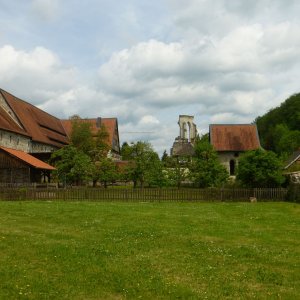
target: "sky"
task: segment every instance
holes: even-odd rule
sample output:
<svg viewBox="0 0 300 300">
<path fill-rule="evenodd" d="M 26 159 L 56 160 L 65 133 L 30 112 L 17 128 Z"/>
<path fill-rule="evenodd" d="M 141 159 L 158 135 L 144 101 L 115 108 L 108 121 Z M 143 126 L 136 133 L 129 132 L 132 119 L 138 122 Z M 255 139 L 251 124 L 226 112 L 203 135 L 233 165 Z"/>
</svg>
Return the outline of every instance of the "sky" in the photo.
<svg viewBox="0 0 300 300">
<path fill-rule="evenodd" d="M 300 1 L 296 0 L 139 0 L 10 0 L 0 0 L 0 87 L 5 90 L 59 118 L 68 118 L 77 113 L 81 118 L 118 117 L 120 140 L 130 142 L 140 140 L 150 142 L 158 153 L 171 149 L 174 140 L 179 134 L 178 118 L 180 114 L 193 115 L 200 135 L 208 132 L 209 124 L 224 123 L 251 123 L 258 116 L 277 106 L 292 94 L 299 93 L 300 63 Z"/>
</svg>

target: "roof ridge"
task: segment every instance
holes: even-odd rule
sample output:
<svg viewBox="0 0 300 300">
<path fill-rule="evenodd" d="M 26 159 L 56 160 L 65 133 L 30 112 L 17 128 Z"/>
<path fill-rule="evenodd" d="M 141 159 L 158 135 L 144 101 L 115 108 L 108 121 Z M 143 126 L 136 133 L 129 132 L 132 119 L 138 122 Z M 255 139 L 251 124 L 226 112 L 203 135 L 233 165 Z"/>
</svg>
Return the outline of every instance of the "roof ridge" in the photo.
<svg viewBox="0 0 300 300">
<path fill-rule="evenodd" d="M 14 99 L 22 102 L 25 103 L 31 107 L 40 111 L 58 120 L 60 120 L 59 118 L 43 110 L 37 106 L 31 103 L 16 96 L 9 92 L 7 92 L 7 91 L 0 88 L 1 93 L 2 91 L 8 94 L 14 98 Z"/>
</svg>

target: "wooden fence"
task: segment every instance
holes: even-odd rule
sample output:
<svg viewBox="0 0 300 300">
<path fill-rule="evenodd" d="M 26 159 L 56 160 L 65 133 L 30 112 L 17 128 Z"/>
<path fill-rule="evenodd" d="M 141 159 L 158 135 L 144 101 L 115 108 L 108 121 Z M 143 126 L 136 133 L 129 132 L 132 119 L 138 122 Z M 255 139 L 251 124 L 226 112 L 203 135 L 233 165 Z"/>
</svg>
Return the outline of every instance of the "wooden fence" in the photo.
<svg viewBox="0 0 300 300">
<path fill-rule="evenodd" d="M 238 189 L 219 189 L 215 188 L 201 189 L 193 189 L 189 188 L 181 189 L 120 189 L 88 188 L 55 189 L 31 188 L 6 188 L 0 187 L 0 200 L 50 200 L 73 201 L 130 201 L 141 202 L 180 201 L 184 202 L 203 201 L 224 201 L 228 202 L 233 201 L 250 201 L 251 196 L 259 201 L 286 201 L 287 189 L 279 188 Z"/>
</svg>

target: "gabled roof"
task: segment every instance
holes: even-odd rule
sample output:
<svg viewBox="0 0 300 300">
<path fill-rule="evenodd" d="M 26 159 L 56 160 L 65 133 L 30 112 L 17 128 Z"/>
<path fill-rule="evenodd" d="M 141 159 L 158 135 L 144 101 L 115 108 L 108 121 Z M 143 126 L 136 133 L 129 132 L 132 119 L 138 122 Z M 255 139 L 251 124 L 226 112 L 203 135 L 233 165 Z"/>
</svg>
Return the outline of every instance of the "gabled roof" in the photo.
<svg viewBox="0 0 300 300">
<path fill-rule="evenodd" d="M 284 165 L 284 169 L 285 169 L 289 168 L 292 164 L 298 160 L 300 160 L 300 148 L 299 150 L 295 151 L 288 159 L 285 163 Z"/>
<path fill-rule="evenodd" d="M 110 147 L 113 143 L 113 140 L 115 132 L 118 128 L 117 118 L 93 118 L 89 119 L 78 119 L 78 121 L 91 124 L 91 130 L 93 135 L 96 136 L 96 135 L 98 131 L 101 127 L 101 125 L 104 125 L 108 133 L 108 140 Z M 72 130 L 72 120 L 68 119 L 69 120 L 61 120 L 61 121 L 66 132 L 69 138 L 70 138 Z"/>
<path fill-rule="evenodd" d="M 0 105 L 0 128 L 8 131 L 20 134 L 25 136 L 29 136 L 23 128 L 19 127 L 7 113 Z"/>
<path fill-rule="evenodd" d="M 60 120 L 36 107 L 31 104 L 24 101 L 1 89 L 0 88 L 0 92 L 7 103 L 16 116 L 23 128 L 20 128 L 11 118 L 9 121 L 9 115 L 2 109 L 0 112 L 1 117 L 0 120 L 0 128 L 25 135 L 30 137 L 34 141 L 52 145 L 57 147 L 61 147 L 67 144 L 68 140 L 65 132 Z"/>
<path fill-rule="evenodd" d="M 210 137 L 210 142 L 213 146 L 216 151 L 237 151 L 235 152 L 243 151 L 247 151 L 256 149 L 260 148 L 260 143 L 256 125 L 254 124 L 212 124 L 209 129 Z"/>
<path fill-rule="evenodd" d="M 33 167 L 37 169 L 50 170 L 55 170 L 55 168 L 48 164 L 36 158 L 29 154 L 22 151 L 4 147 L 0 146 L 0 150 L 2 150 L 12 156 Z"/>
</svg>

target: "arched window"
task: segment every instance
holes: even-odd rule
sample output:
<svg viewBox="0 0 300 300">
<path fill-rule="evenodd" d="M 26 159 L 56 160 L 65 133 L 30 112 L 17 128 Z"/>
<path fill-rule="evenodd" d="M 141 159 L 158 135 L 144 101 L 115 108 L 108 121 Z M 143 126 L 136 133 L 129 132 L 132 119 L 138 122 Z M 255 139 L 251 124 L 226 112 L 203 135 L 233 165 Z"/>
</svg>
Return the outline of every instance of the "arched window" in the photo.
<svg viewBox="0 0 300 300">
<path fill-rule="evenodd" d="M 231 176 L 235 175 L 235 160 L 230 160 L 230 174 Z"/>
</svg>

